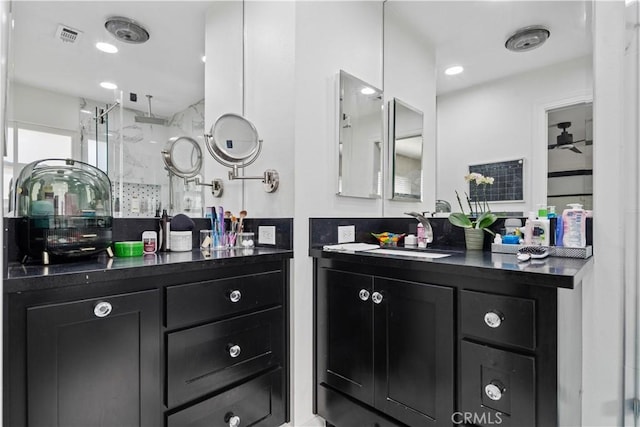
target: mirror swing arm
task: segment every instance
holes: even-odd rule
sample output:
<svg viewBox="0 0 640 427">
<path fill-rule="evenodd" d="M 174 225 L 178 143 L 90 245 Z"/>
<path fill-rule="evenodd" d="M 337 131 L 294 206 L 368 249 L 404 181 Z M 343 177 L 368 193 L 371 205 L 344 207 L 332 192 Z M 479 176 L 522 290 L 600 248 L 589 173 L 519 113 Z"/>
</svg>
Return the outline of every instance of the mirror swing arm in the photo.
<svg viewBox="0 0 640 427">
<path fill-rule="evenodd" d="M 255 162 L 261 152 L 263 140 L 258 137 L 257 131 L 253 124 L 241 115 L 230 113 L 221 115 L 212 127 L 210 133 L 204 135 L 207 149 L 213 158 L 222 165 L 230 168 L 228 175 L 228 180 L 262 180 L 264 192 L 270 193 L 275 192 L 279 185 L 279 173 L 273 169 L 266 169 L 262 176 L 243 176 L 239 174 L 239 169 L 244 168 Z"/>
</svg>

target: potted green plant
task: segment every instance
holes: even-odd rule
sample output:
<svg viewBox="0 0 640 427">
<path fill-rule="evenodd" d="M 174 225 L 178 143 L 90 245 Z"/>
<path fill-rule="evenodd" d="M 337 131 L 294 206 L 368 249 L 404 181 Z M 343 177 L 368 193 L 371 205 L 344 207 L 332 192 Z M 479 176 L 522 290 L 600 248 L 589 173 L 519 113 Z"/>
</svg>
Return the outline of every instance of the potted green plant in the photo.
<svg viewBox="0 0 640 427">
<path fill-rule="evenodd" d="M 475 212 L 469 195 L 465 192 L 466 199 L 469 209 L 469 214 L 466 214 L 459 195 L 456 190 L 456 196 L 461 212 L 451 213 L 449 217 L 449 222 L 456 226 L 464 228 L 465 234 L 465 240 L 468 250 L 481 250 L 483 246 L 484 236 L 485 231 L 492 235 L 496 234 L 488 228 L 497 220 L 497 216 L 491 212 L 486 198 L 486 186 L 494 183 L 494 177 L 486 177 L 478 173 L 470 173 L 464 177 L 466 182 L 473 182 L 475 186 L 474 196 Z M 480 189 L 482 192 L 482 201 L 479 200 Z"/>
</svg>

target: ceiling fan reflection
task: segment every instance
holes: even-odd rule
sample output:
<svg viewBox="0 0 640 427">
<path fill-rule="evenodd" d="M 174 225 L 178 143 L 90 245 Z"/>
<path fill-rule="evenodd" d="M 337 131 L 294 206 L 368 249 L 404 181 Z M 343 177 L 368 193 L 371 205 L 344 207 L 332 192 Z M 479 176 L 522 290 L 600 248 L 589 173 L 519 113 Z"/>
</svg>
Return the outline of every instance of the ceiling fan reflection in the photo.
<svg viewBox="0 0 640 427">
<path fill-rule="evenodd" d="M 548 149 L 553 149 L 557 148 L 562 149 L 567 149 L 576 153 L 582 154 L 583 152 L 576 147 L 576 144 L 581 143 L 585 143 L 585 145 L 591 145 L 592 141 L 588 141 L 584 139 L 576 141 L 573 140 L 573 134 L 569 133 L 565 130 L 571 126 L 571 122 L 562 122 L 557 124 L 557 127 L 563 131 L 558 135 L 556 141 L 558 142 L 555 144 L 548 145 Z"/>
</svg>

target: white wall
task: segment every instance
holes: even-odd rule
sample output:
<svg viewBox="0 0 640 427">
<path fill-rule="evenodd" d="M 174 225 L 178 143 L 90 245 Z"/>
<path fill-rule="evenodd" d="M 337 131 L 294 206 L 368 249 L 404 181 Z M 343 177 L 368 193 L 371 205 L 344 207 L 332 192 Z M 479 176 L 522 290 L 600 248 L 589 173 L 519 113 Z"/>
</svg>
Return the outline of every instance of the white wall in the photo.
<svg viewBox="0 0 640 427">
<path fill-rule="evenodd" d="M 296 6 L 295 61 L 295 155 L 293 161 L 295 166 L 294 231 L 294 278 L 292 282 L 293 330 L 293 426 L 318 425 L 309 421 L 312 415 L 312 353 L 313 345 L 312 322 L 312 263 L 308 255 L 308 222 L 310 217 L 349 216 L 380 216 L 382 203 L 381 199 L 359 199 L 336 196 L 337 182 L 337 97 L 336 78 L 341 69 L 377 87 L 382 88 L 382 2 L 298 2 Z"/>
<path fill-rule="evenodd" d="M 620 166 L 625 164 L 625 152 L 634 150 L 638 140 L 628 140 L 624 138 L 624 51 L 625 47 L 624 2 L 597 1 L 595 5 L 594 22 L 594 124 L 594 259 L 593 272 L 583 282 L 583 425 L 588 426 L 623 426 L 623 400 L 624 290 L 625 252 L 636 254 L 633 264 L 637 264 L 637 236 L 626 240 L 627 230 L 623 214 L 629 192 L 638 192 L 638 183 L 628 179 L 638 167 L 638 162 L 631 162 L 632 170 L 626 170 Z M 637 211 L 633 219 L 637 221 Z"/>
<path fill-rule="evenodd" d="M 237 1 L 213 2 L 207 14 L 206 32 L 205 111 L 205 131 L 209 130 L 219 116 L 226 113 L 242 114 L 255 125 L 260 138 L 264 141 L 260 157 L 243 171 L 245 176 L 261 176 L 266 169 L 275 169 L 280 177 L 280 187 L 275 193 L 266 193 L 260 180 L 242 180 L 228 181 L 227 176 L 229 169 L 219 164 L 209 155 L 205 156 L 205 177 L 207 181 L 217 178 L 224 178 L 224 192 L 221 198 L 213 198 L 209 192 L 205 200 L 206 205 L 221 205 L 235 213 L 245 208 L 252 217 L 293 217 L 294 177 L 293 171 L 294 123 L 296 114 L 293 103 L 295 27 L 294 14 L 296 6 L 294 2 L 262 1 L 248 1 L 244 3 Z M 246 37 L 243 41 L 243 26 Z"/>
<path fill-rule="evenodd" d="M 454 192 L 468 191 L 468 186 L 462 177 L 468 173 L 468 165 L 524 158 L 524 202 L 491 203 L 492 211 L 532 211 L 538 203 L 546 203 L 547 167 L 546 128 L 541 133 L 539 117 L 544 113 L 545 106 L 580 96 L 590 96 L 592 84 L 591 58 L 581 58 L 556 65 L 437 97 L 437 151 L 438 171 L 436 195 L 438 199 L 449 200 L 454 211 L 458 210 Z"/>
<path fill-rule="evenodd" d="M 421 202 L 412 202 L 389 200 L 392 194 L 390 178 L 387 182 L 384 205 L 384 216 L 403 216 L 404 212 L 415 211 L 435 211 L 436 187 L 436 103 L 435 92 L 436 88 L 435 59 L 433 48 L 424 42 L 409 29 L 395 14 L 396 8 L 411 7 L 411 2 L 386 2 L 384 8 L 384 92 L 387 103 L 395 97 L 423 112 L 423 157 L 422 161 L 423 177 L 423 197 Z M 390 165 L 385 162 L 385 171 L 391 171 Z"/>
</svg>

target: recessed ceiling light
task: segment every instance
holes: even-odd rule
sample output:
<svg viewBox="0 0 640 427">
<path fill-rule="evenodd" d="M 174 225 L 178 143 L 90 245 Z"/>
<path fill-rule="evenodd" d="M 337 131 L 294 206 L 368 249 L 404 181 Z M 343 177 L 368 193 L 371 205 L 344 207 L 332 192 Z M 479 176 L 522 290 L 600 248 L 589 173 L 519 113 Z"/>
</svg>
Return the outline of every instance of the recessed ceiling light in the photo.
<svg viewBox="0 0 640 427">
<path fill-rule="evenodd" d="M 149 143 L 153 144 L 157 144 L 157 141 L 151 140 L 149 140 Z"/>
<path fill-rule="evenodd" d="M 375 90 L 369 87 L 363 87 L 365 88 L 361 89 L 361 93 L 365 95 L 371 95 L 375 93 Z"/>
<path fill-rule="evenodd" d="M 115 46 L 111 44 L 102 42 L 99 42 L 95 45 L 98 50 L 108 53 L 117 53 L 119 49 Z"/>
<path fill-rule="evenodd" d="M 464 70 L 465 69 L 461 66 L 457 65 L 458 66 L 452 66 L 446 69 L 445 69 L 444 73 L 447 75 L 451 75 L 450 76 L 459 74 L 463 72 Z"/>
<path fill-rule="evenodd" d="M 201 58 L 202 62 L 205 63 L 206 63 L 206 57 L 204 54 Z"/>
<path fill-rule="evenodd" d="M 113 89 L 111 90 L 117 89 L 117 85 L 113 83 L 109 82 L 102 82 L 101 81 L 100 86 L 106 89 Z"/>
<path fill-rule="evenodd" d="M 81 109 L 80 112 L 86 114 L 94 114 L 91 111 L 83 109 Z"/>
</svg>

